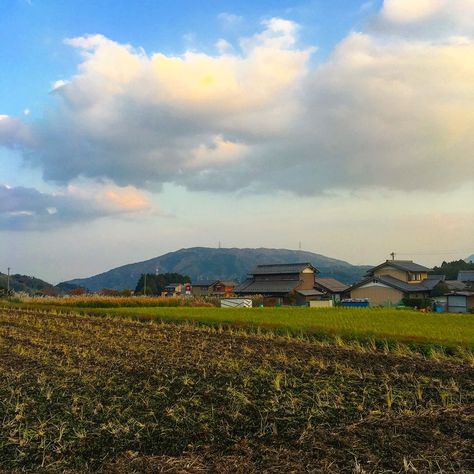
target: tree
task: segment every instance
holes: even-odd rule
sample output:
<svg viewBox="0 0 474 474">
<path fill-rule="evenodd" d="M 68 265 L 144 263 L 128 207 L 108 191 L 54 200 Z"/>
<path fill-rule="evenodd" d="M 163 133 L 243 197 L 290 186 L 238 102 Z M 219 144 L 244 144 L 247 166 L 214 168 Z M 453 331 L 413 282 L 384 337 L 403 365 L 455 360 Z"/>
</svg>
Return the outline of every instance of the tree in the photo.
<svg viewBox="0 0 474 474">
<path fill-rule="evenodd" d="M 441 274 L 446 276 L 446 280 L 456 280 L 459 271 L 464 270 L 474 270 L 474 262 L 467 262 L 461 259 L 456 261 L 449 262 L 443 261 L 440 267 L 434 267 L 431 273 L 436 274 Z"/>
<path fill-rule="evenodd" d="M 81 296 L 85 294 L 86 292 L 86 290 L 82 287 L 76 287 L 78 288 L 74 288 L 69 291 L 69 295 L 72 296 Z"/>
<path fill-rule="evenodd" d="M 435 286 L 431 292 L 431 297 L 436 297 L 444 295 L 449 292 L 449 289 L 445 282 L 440 282 L 439 284 Z"/>
<path fill-rule="evenodd" d="M 145 294 L 145 275 L 146 275 L 146 295 L 152 295 L 157 296 L 161 295 L 164 290 L 166 286 L 172 283 L 189 283 L 191 280 L 189 276 L 176 273 L 152 274 L 146 273 L 148 274 L 143 274 L 141 276 L 137 283 L 135 290 L 135 294 Z"/>
</svg>

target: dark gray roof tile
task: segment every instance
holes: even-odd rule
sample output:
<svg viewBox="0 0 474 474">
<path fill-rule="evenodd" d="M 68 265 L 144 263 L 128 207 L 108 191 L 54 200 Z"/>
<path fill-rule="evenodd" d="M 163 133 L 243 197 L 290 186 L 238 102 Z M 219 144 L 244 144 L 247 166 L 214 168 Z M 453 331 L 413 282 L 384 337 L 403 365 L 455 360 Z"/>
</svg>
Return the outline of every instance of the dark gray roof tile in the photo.
<svg viewBox="0 0 474 474">
<path fill-rule="evenodd" d="M 474 270 L 465 270 L 463 271 L 459 271 L 457 280 L 460 281 L 465 282 L 469 281 L 470 282 L 474 282 Z"/>
<path fill-rule="evenodd" d="M 409 283 L 387 275 L 382 275 L 384 276 L 369 277 L 354 285 L 352 288 L 356 288 L 362 285 L 371 281 L 379 282 L 391 287 L 407 293 L 426 292 L 431 290 L 425 286 L 421 283 Z"/>
<path fill-rule="evenodd" d="M 315 280 L 315 284 L 319 285 L 324 288 L 334 293 L 341 292 L 345 291 L 349 289 L 349 285 L 347 285 L 333 278 L 322 278 L 316 277 Z"/>
<path fill-rule="evenodd" d="M 250 273 L 254 275 L 271 274 L 285 274 L 300 273 L 304 270 L 309 267 L 316 272 L 319 272 L 309 263 L 293 263 L 289 264 L 279 264 L 259 265 Z"/>
<path fill-rule="evenodd" d="M 304 296 L 323 296 L 324 294 L 324 293 L 314 289 L 310 290 L 296 290 L 296 292 Z"/>
<path fill-rule="evenodd" d="M 299 285 L 299 281 L 295 280 L 275 281 L 256 281 L 249 279 L 236 287 L 234 290 L 235 293 L 246 294 L 276 294 L 274 293 L 286 294 L 291 292 Z"/>
<path fill-rule="evenodd" d="M 410 260 L 385 260 L 387 261 L 370 269 L 368 273 L 372 273 L 380 268 L 387 265 L 404 271 L 413 272 L 426 272 L 431 270 L 424 266 L 417 264 Z"/>
</svg>

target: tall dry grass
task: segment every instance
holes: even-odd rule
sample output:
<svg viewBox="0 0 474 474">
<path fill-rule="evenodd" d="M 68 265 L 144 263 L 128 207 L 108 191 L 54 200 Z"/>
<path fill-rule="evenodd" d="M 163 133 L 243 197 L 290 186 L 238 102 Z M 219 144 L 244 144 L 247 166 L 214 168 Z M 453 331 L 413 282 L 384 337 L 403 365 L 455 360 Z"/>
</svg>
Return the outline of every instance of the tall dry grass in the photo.
<svg viewBox="0 0 474 474">
<path fill-rule="evenodd" d="M 18 298 L 18 302 L 39 305 L 68 307 L 91 308 L 107 308 L 130 307 L 212 307 L 219 306 L 219 299 L 211 297 L 175 297 L 135 296 L 125 297 L 94 295 L 89 295 L 58 297 L 34 297 L 25 295 Z"/>
</svg>

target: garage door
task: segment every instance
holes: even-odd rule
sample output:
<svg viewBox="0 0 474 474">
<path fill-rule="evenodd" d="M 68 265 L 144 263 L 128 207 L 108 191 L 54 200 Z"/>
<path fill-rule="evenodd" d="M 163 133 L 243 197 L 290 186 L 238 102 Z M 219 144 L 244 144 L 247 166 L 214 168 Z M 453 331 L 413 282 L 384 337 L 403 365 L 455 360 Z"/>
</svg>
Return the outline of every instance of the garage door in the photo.
<svg viewBox="0 0 474 474">
<path fill-rule="evenodd" d="M 462 313 L 467 312 L 466 303 L 466 297 L 462 296 L 449 296 L 448 299 L 448 311 L 457 313 L 464 312 Z"/>
</svg>

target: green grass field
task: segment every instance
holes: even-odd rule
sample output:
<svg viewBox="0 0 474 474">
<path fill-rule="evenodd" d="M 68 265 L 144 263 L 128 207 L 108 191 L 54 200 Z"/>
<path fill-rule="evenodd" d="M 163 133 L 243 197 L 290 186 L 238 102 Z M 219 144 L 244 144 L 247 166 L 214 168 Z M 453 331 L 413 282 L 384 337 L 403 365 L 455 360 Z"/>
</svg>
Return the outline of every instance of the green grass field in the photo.
<svg viewBox="0 0 474 474">
<path fill-rule="evenodd" d="M 57 311 L 80 312 L 90 314 L 132 318 L 145 321 L 150 320 L 177 322 L 194 322 L 207 325 L 222 325 L 239 328 L 259 328 L 273 331 L 282 334 L 288 333 L 296 335 L 321 336 L 325 335 L 359 339 L 393 340 L 410 343 L 431 343 L 451 346 L 456 345 L 474 347 L 474 315 L 423 313 L 410 310 L 345 308 L 312 309 L 308 308 L 230 308 L 146 307 L 95 308 L 58 308 Z"/>
</svg>

